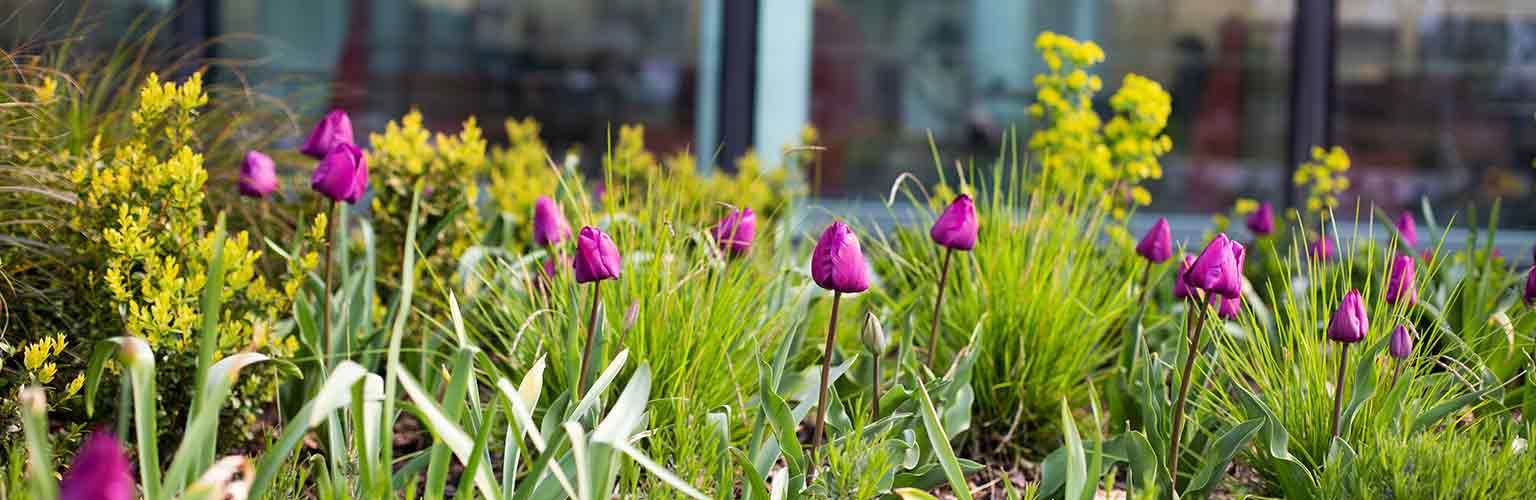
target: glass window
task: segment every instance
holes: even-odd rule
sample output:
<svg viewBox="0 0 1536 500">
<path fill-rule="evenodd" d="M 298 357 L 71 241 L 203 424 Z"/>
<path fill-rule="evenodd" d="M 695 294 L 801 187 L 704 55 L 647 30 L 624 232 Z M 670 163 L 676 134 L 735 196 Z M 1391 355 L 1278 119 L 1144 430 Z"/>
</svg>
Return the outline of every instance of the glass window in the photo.
<svg viewBox="0 0 1536 500">
<path fill-rule="evenodd" d="M 1335 141 L 1353 154 L 1354 194 L 1389 209 L 1416 208 L 1421 195 L 1447 210 L 1463 208 L 1468 201 L 1486 205 L 1496 198 L 1504 199 L 1501 225 L 1536 227 L 1531 184 L 1532 160 L 1536 153 L 1536 22 L 1536 7 L 1525 2 L 1486 1 L 1341 3 L 1336 99 L 1333 116 Z"/>
<path fill-rule="evenodd" d="M 1225 209 L 1237 195 L 1282 198 L 1287 117 L 1292 0 L 1173 0 L 1158 2 L 971 0 L 960 4 L 911 1 L 833 0 L 816 2 L 812 70 L 812 120 L 828 146 L 819 196 L 869 198 L 885 191 L 899 172 L 908 171 L 931 179 L 934 173 L 927 137 L 929 131 L 944 157 L 991 162 L 1008 127 L 1017 124 L 1022 141 L 1032 130 L 1026 108 L 1034 100 L 1033 76 L 1045 68 L 1034 48 L 1035 36 L 1047 30 L 1100 43 L 1108 55 L 1097 69 L 1106 84 L 1095 105 L 1107 113 L 1107 100 L 1128 72 L 1158 79 L 1173 97 L 1173 113 L 1168 127 L 1176 148 L 1165 158 L 1164 179 L 1151 183 L 1156 211 Z"/>
</svg>

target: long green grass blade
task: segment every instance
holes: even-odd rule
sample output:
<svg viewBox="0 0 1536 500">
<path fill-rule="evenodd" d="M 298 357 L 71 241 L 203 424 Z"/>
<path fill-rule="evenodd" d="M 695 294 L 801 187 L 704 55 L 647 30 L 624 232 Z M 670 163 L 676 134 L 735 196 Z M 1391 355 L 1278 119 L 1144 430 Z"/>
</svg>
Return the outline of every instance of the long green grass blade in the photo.
<svg viewBox="0 0 1536 500">
<path fill-rule="evenodd" d="M 919 377 L 915 377 L 918 385 L 918 393 L 921 404 L 920 412 L 922 416 L 923 423 L 931 445 L 937 456 L 947 479 L 957 498 L 961 500 L 971 500 L 972 497 L 955 453 L 949 443 L 937 412 L 934 407 L 926 386 Z"/>
</svg>

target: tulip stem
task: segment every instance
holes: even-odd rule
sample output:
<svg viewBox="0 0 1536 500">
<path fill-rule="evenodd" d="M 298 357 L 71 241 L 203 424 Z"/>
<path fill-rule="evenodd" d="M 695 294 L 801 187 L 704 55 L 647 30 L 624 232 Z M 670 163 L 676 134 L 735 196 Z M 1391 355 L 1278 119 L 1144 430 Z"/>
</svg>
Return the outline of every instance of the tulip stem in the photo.
<svg viewBox="0 0 1536 500">
<path fill-rule="evenodd" d="M 325 257 L 324 286 L 322 297 L 323 305 L 322 352 L 321 359 L 325 361 L 322 366 L 330 362 L 332 331 L 332 301 L 331 292 L 333 269 L 334 238 L 336 229 L 334 221 L 325 242 L 326 248 Z M 333 217 L 336 212 L 336 201 L 331 199 L 328 203 L 327 217 Z"/>
<path fill-rule="evenodd" d="M 872 353 L 873 382 L 872 386 L 873 398 L 871 420 L 878 420 L 880 413 L 880 399 L 881 383 L 882 379 L 881 375 L 880 364 L 881 353 Z"/>
<path fill-rule="evenodd" d="M 1182 428 L 1186 402 L 1192 375 L 1192 370 L 1198 351 L 1202 330 L 1204 325 L 1205 305 L 1204 294 L 1196 289 L 1195 294 L 1196 300 L 1192 305 L 1191 311 L 1195 313 L 1194 326 L 1186 335 L 1188 346 L 1186 357 L 1182 372 L 1178 398 L 1176 402 L 1172 423 L 1173 427 L 1171 433 L 1169 460 L 1169 475 L 1170 483 L 1176 483 L 1177 473 L 1180 455 Z"/>
<path fill-rule="evenodd" d="M 1342 343 L 1339 367 L 1335 388 L 1336 393 L 1332 417 L 1332 436 L 1336 439 L 1340 434 L 1340 419 L 1342 403 L 1345 392 L 1344 381 L 1347 363 L 1347 354 L 1350 344 L 1348 343 Z"/>
<path fill-rule="evenodd" d="M 581 399 L 586 376 L 589 366 L 595 340 L 595 330 L 600 297 L 599 293 L 601 281 L 593 281 L 592 286 L 592 296 L 587 328 L 588 332 L 580 369 L 574 391 L 577 399 Z"/>
<path fill-rule="evenodd" d="M 952 247 L 946 249 L 938 281 L 938 288 L 931 323 L 929 341 L 927 345 L 929 350 L 928 355 L 928 366 L 933 369 L 937 360 L 938 342 L 938 334 L 941 306 L 943 300 L 948 271 L 953 251 Z"/>
<path fill-rule="evenodd" d="M 841 292 L 834 292 L 821 372 L 817 419 L 814 435 L 809 457 L 813 476 L 817 466 L 815 460 L 816 452 L 822 442 L 828 403 L 828 395 L 830 371 L 830 365 L 835 344 L 836 329 Z"/>
<path fill-rule="evenodd" d="M 1144 272 L 1140 284 L 1141 290 L 1137 302 L 1138 306 L 1145 304 L 1146 297 L 1149 289 L 1148 285 L 1150 281 L 1150 276 L 1153 264 L 1151 260 L 1147 260 L 1144 268 Z"/>
<path fill-rule="evenodd" d="M 1404 360 L 1398 360 L 1395 362 L 1395 366 L 1392 380 L 1389 386 L 1389 391 L 1395 388 L 1395 384 L 1396 384 L 1403 368 Z"/>
</svg>

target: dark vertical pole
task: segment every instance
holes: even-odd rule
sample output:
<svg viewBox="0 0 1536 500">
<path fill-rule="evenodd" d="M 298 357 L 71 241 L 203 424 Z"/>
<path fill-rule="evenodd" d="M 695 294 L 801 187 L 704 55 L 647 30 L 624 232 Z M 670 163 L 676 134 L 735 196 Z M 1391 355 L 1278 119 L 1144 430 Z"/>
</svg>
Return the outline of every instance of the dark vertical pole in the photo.
<svg viewBox="0 0 1536 500">
<path fill-rule="evenodd" d="M 201 68 L 201 62 L 217 57 L 216 44 L 206 42 L 219 35 L 219 14 L 220 0 L 181 0 L 176 3 L 169 25 L 172 34 L 172 38 L 179 48 L 186 50 L 197 48 L 197 55 L 201 61 L 186 68 L 184 76 L 188 76 L 193 72 Z M 214 68 L 210 66 L 204 80 L 212 80 Z"/>
<path fill-rule="evenodd" d="M 753 142 L 755 111 L 755 93 L 757 81 L 758 29 L 759 0 L 728 0 L 724 2 L 722 35 L 723 43 L 720 63 L 721 73 L 719 93 L 719 123 L 720 164 L 728 171 L 735 171 L 734 159 L 745 153 Z M 700 158 L 709 158 L 714 152 L 701 152 Z"/>
<path fill-rule="evenodd" d="M 1331 114 L 1333 109 L 1337 39 L 1337 0 L 1297 0 L 1292 32 L 1292 69 L 1290 83 L 1290 123 L 1286 159 L 1286 180 L 1287 186 L 1298 164 L 1309 157 L 1311 147 L 1332 145 L 1332 127 Z M 1285 203 L 1287 207 L 1296 207 L 1296 193 L 1292 187 L 1285 191 Z"/>
</svg>

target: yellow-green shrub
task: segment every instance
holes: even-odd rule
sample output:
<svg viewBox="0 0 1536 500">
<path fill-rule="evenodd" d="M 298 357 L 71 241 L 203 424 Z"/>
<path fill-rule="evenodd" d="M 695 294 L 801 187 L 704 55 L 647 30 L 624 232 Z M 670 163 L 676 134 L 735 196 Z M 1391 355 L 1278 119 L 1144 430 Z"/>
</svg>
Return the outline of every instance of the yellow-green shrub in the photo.
<svg viewBox="0 0 1536 500">
<path fill-rule="evenodd" d="M 418 181 L 424 183 L 430 194 L 423 197 L 420 208 L 420 227 L 432 227 L 444 221 L 449 224 L 425 261 L 431 268 L 442 270 L 474 243 L 483 230 L 479 206 L 479 181 L 489 163 L 486 155 L 487 145 L 474 117 L 467 119 L 458 135 L 434 134 L 423 128 L 421 112 L 413 110 L 397 121 L 390 121 L 383 133 L 370 135 L 371 150 L 367 153 L 372 181 L 372 221 L 378 241 L 379 277 L 397 276 L 414 187 Z M 445 221 L 459 203 L 465 203 L 466 211 Z"/>
<path fill-rule="evenodd" d="M 75 340 L 85 345 L 101 338 L 126 334 L 147 339 L 160 361 L 157 372 L 164 426 L 182 422 L 197 381 L 193 380 L 197 354 L 196 333 L 201 321 L 198 305 L 213 255 L 213 235 L 204 210 L 206 173 L 202 155 L 193 150 L 197 142 L 193 125 L 207 100 L 199 73 L 180 84 L 161 82 L 152 73 L 140 90 L 137 108 L 130 118 L 134 131 L 129 140 L 113 148 L 102 148 L 98 140 L 69 175 L 79 200 L 68 226 L 76 237 L 75 250 L 81 262 L 88 263 L 83 293 L 97 294 L 94 302 L 108 308 L 97 316 L 102 322 L 92 337 Z M 286 313 L 291 296 L 268 286 L 255 265 L 262 255 L 244 231 L 231 235 L 223 247 L 223 311 L 217 325 L 220 355 L 236 351 L 255 350 L 278 354 L 291 353 L 293 341 L 279 342 L 272 335 L 275 320 Z M 247 439 L 260 405 L 274 397 L 272 378 L 250 373 L 231 399 L 231 437 Z"/>
</svg>

